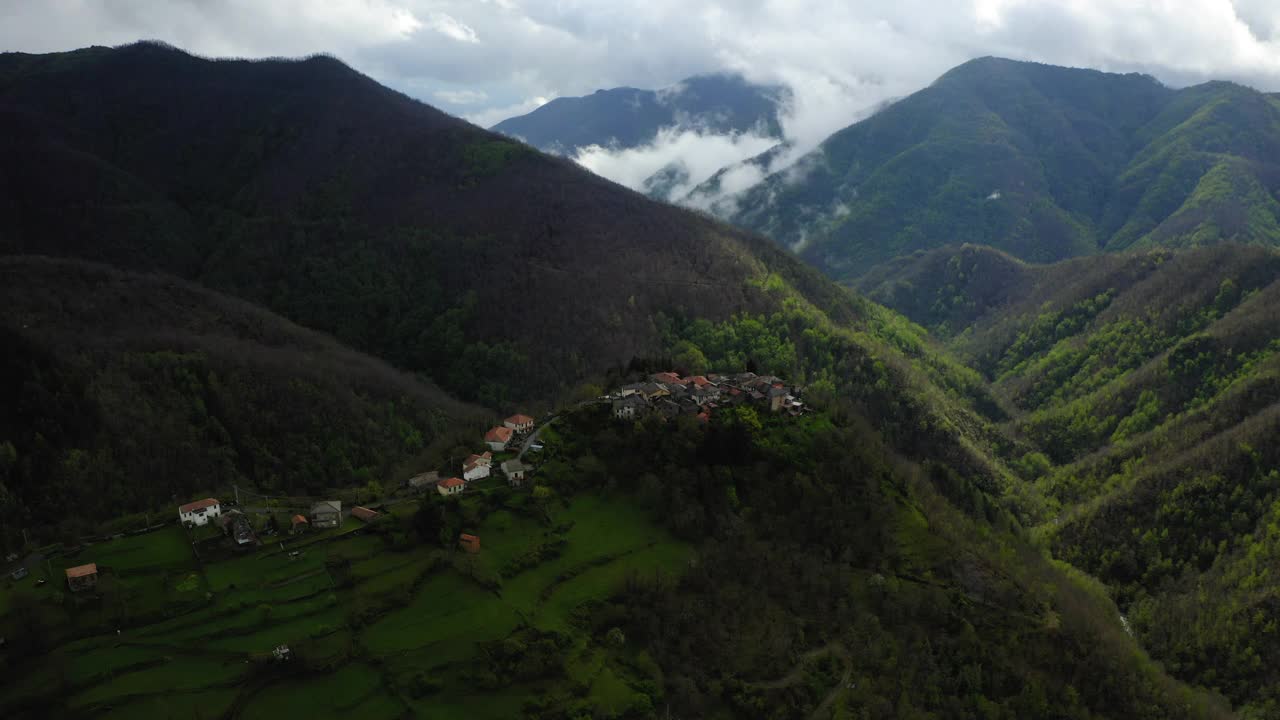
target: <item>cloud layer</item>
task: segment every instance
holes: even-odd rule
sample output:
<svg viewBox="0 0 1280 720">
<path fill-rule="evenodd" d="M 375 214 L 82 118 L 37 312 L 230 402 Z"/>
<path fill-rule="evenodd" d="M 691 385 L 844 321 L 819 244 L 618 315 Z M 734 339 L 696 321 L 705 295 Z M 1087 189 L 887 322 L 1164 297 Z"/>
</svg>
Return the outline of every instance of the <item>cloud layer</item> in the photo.
<svg viewBox="0 0 1280 720">
<path fill-rule="evenodd" d="M 1280 4 L 1272 0 L 859 0 L 710 0 L 693 4 L 685 0 L 449 0 L 179 0 L 161 4 L 148 0 L 0 0 L 0 49 L 41 52 L 154 38 L 206 55 L 267 56 L 329 52 L 387 84 L 486 126 L 552 98 L 616 86 L 663 87 L 698 72 L 735 69 L 755 81 L 788 84 L 795 90 L 795 105 L 787 120 L 787 135 L 801 147 L 810 147 L 875 104 L 919 89 L 950 67 L 976 56 L 994 55 L 1110 70 L 1148 72 L 1174 86 L 1218 78 L 1236 80 L 1267 90 L 1280 90 Z M 596 154 L 588 159 L 598 170 L 621 165 Z M 631 154 L 630 161 L 651 165 L 657 160 Z M 708 146 L 707 157 L 720 157 L 722 148 Z"/>
</svg>

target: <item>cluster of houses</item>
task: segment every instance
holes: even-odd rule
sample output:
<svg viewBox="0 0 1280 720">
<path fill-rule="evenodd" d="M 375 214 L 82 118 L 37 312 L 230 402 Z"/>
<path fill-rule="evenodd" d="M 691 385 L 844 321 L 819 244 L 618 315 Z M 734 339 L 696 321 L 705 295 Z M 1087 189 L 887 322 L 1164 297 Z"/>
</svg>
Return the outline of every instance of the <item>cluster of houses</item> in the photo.
<svg viewBox="0 0 1280 720">
<path fill-rule="evenodd" d="M 239 546 L 249 546 L 258 544 L 258 538 L 247 516 L 237 508 L 224 509 L 222 503 L 214 498 L 206 498 L 179 506 L 178 513 L 180 522 L 186 527 L 193 528 L 215 523 Z M 290 533 L 297 534 L 311 528 L 322 529 L 335 528 L 341 526 L 344 515 L 342 502 L 338 500 L 323 500 L 313 504 L 307 514 L 294 514 L 290 521 Z M 356 506 L 349 509 L 349 515 L 367 523 L 375 521 L 382 514 L 366 507 Z"/>
<path fill-rule="evenodd" d="M 786 413 L 796 417 L 808 410 L 799 398 L 800 388 L 788 385 L 780 378 L 748 372 L 729 375 L 712 374 L 682 377 L 672 371 L 652 374 L 647 381 L 624 385 L 602 398 L 611 402 L 614 417 L 623 420 L 635 420 L 654 413 L 670 419 L 685 414 L 696 416 L 700 420 L 706 422 L 717 409 L 748 404 L 776 413 Z"/>
<path fill-rule="evenodd" d="M 512 443 L 523 438 L 533 431 L 535 422 L 532 417 L 520 413 L 507 418 L 500 424 L 489 429 L 482 438 L 487 448 L 482 454 L 471 454 L 462 462 L 461 475 L 441 479 L 439 472 L 427 472 L 409 479 L 408 483 L 411 488 L 421 490 L 434 487 L 441 496 L 451 496 L 465 492 L 471 483 L 491 477 L 494 469 L 494 454 L 506 452 L 512 448 Z M 530 469 L 518 456 L 498 463 L 498 467 L 510 486 L 519 487 L 523 485 Z"/>
</svg>

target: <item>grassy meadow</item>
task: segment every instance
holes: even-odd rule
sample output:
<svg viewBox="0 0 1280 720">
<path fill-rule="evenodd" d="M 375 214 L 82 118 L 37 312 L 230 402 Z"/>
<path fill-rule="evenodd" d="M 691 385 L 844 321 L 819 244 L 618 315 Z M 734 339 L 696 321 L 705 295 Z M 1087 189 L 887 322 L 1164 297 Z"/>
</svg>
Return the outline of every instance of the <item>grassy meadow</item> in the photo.
<svg viewBox="0 0 1280 720">
<path fill-rule="evenodd" d="M 185 530 L 176 527 L 84 547 L 76 555 L 51 558 L 24 580 L 0 583 L 0 630 L 18 640 L 3 649 L 10 679 L 0 690 L 0 717 L 190 718 L 349 717 L 506 718 L 521 714 L 535 697 L 559 694 L 604 717 L 625 711 L 644 682 L 651 682 L 620 647 L 608 646 L 575 618 L 575 611 L 617 593 L 632 574 L 680 573 L 691 550 L 654 524 L 625 497 L 588 494 L 560 503 L 545 515 L 526 508 L 524 494 L 504 495 L 463 499 L 483 546 L 479 555 L 420 543 L 405 530 L 413 513 L 402 510 L 365 532 L 354 526 L 275 542 L 227 559 L 201 561 L 192 550 Z M 554 642 L 563 670 L 543 677 L 503 676 L 492 668 L 491 656 L 526 647 Z M 93 561 L 101 568 L 100 592 L 93 598 L 65 591 L 62 568 Z M 26 646 L 20 623 L 40 628 L 43 645 Z M 294 651 L 293 661 L 275 662 L 270 651 L 283 643 Z M 29 660 L 19 662 L 18 648 L 30 647 Z"/>
</svg>

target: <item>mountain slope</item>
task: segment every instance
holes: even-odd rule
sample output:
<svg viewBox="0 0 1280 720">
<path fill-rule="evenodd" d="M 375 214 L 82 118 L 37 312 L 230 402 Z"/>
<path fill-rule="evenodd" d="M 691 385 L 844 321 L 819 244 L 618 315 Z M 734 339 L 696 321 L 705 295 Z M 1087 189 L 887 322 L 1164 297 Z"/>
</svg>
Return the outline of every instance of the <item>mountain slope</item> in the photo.
<svg viewBox="0 0 1280 720">
<path fill-rule="evenodd" d="M 1221 691 L 1253 717 L 1271 717 L 1280 702 L 1280 646 L 1270 622 L 1280 584 L 1268 569 L 1279 557 L 1275 527 L 1280 491 L 1275 433 L 1280 430 L 1280 366 L 1280 254 L 1270 249 L 1226 244 L 1188 251 L 1095 256 L 1035 267 L 982 247 L 947 248 L 901 262 L 869 292 L 951 338 L 951 346 L 994 382 L 993 392 L 1012 410 L 1011 431 L 1035 448 L 1013 465 L 1031 483 L 1010 495 L 1026 524 L 1036 524 L 1057 555 L 1107 582 L 1140 639 L 1177 677 Z"/>
<path fill-rule="evenodd" d="M 656 91 L 627 88 L 600 90 L 588 96 L 556 98 L 527 114 L 507 119 L 493 126 L 492 130 L 524 141 L 543 151 L 572 156 L 578 149 L 593 145 L 621 148 L 633 148 L 652 143 L 663 129 L 677 128 L 721 135 L 754 132 L 773 137 L 781 137 L 779 111 L 789 98 L 789 92 L 784 87 L 755 85 L 733 74 L 709 74 L 691 77 L 671 87 Z"/>
<path fill-rule="evenodd" d="M 674 208 L 658 205 L 561 160 L 545 156 L 399 95 L 325 57 L 297 61 L 209 61 L 152 43 L 39 56 L 0 55 L 0 252 L 71 255 L 133 268 L 162 269 L 253 301 L 408 370 L 424 372 L 460 396 L 494 405 L 559 392 L 587 374 L 658 350 L 658 337 L 649 319 L 655 312 L 681 310 L 716 319 L 769 309 L 771 302 L 751 281 L 774 271 L 827 310 L 850 318 L 848 304 L 811 272 L 762 240 Z"/>
<path fill-rule="evenodd" d="M 836 276 L 850 279 L 893 257 L 948 244 L 967 242 L 991 245 L 1028 261 L 1042 262 L 1134 246 L 1190 246 L 1230 240 L 1274 244 L 1280 235 L 1273 193 L 1280 185 L 1275 158 L 1280 146 L 1280 106 L 1269 96 L 1225 82 L 1172 91 L 1146 76 L 1110 74 L 989 58 L 964 63 L 938 79 L 933 85 L 832 136 L 793 167 L 771 176 L 741 196 L 733 221 L 770 235 Z"/>
<path fill-rule="evenodd" d="M 478 422 L 479 409 L 454 401 L 437 388 L 253 306 L 166 276 L 124 273 L 101 265 L 49 258 L 5 257 L 0 258 L 0 301 L 6 309 L 0 323 L 3 406 L 0 411 L 0 539 L 12 547 L 21 529 L 47 533 L 55 525 L 82 535 L 99 521 L 188 499 L 191 494 L 237 483 L 269 492 L 313 493 L 392 477 L 400 464 L 416 455 L 454 423 Z"/>
</svg>

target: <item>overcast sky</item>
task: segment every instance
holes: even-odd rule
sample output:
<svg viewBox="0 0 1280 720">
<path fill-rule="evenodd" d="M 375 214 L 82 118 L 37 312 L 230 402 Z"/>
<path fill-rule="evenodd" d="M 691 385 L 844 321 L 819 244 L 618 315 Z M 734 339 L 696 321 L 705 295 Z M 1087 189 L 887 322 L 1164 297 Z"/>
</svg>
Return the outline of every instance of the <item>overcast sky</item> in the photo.
<svg viewBox="0 0 1280 720">
<path fill-rule="evenodd" d="M 808 146 L 851 121 L 867 106 L 921 88 L 950 67 L 976 56 L 995 55 L 1108 70 L 1146 72 L 1176 86 L 1212 78 L 1231 79 L 1269 90 L 1280 90 L 1280 0 L 543 0 L 0 0 L 0 49 L 39 52 L 156 38 L 204 55 L 254 57 L 329 52 L 384 83 L 484 126 L 531 109 L 550 98 L 618 86 L 663 87 L 695 73 L 728 69 L 758 80 L 791 84 L 797 95 L 787 134 Z"/>
</svg>

